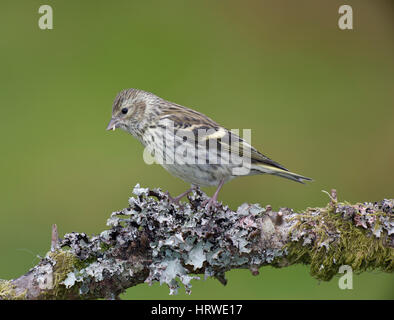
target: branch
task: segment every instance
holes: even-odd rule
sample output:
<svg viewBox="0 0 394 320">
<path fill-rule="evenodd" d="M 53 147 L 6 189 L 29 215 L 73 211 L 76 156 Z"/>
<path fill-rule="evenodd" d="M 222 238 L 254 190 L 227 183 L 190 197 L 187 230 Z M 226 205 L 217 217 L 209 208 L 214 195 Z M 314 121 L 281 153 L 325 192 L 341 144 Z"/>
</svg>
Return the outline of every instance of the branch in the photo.
<svg viewBox="0 0 394 320">
<path fill-rule="evenodd" d="M 157 189 L 141 188 L 138 184 L 133 191 L 135 196 L 129 199 L 129 207 L 113 213 L 106 224 L 111 228 L 89 238 L 85 233 L 67 233 L 62 240 L 58 239 L 56 226 L 53 227 L 51 249 L 39 263 L 24 275 L 14 280 L 0 280 L 0 299 L 93 299 L 100 298 L 115 299 L 128 288 L 145 282 L 151 284 L 156 281 L 168 284 L 171 294 L 177 293 L 181 281 L 187 293 L 191 292 L 191 279 L 198 279 L 197 274 L 218 279 L 222 284 L 226 284 L 225 272 L 233 269 L 244 268 L 250 269 L 253 275 L 257 275 L 260 267 L 265 266 L 284 267 L 298 263 L 310 265 L 311 275 L 315 278 L 328 281 L 337 274 L 340 265 L 350 265 L 355 273 L 376 269 L 392 273 L 394 268 L 394 199 L 379 202 L 351 204 L 338 202 L 334 191 L 330 194 L 331 202 L 325 208 L 308 208 L 303 212 L 297 213 L 286 207 L 275 211 L 269 206 L 263 208 L 256 204 L 242 204 L 236 212 L 221 204 L 211 212 L 205 212 L 201 204 L 208 197 L 198 189 L 188 196 L 189 202 L 179 206 L 171 203 L 167 194 Z"/>
</svg>

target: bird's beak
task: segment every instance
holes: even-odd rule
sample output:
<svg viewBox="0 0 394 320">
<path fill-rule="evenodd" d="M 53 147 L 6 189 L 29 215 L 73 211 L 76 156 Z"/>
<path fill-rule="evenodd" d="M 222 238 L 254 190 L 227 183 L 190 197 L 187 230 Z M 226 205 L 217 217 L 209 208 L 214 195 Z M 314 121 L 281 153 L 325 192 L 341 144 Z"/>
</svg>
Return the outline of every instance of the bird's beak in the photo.
<svg viewBox="0 0 394 320">
<path fill-rule="evenodd" d="M 115 130 L 118 126 L 118 120 L 117 120 L 113 118 L 112 118 L 109 123 L 106 129 L 106 130 L 110 131 L 111 130 L 115 131 Z"/>
</svg>

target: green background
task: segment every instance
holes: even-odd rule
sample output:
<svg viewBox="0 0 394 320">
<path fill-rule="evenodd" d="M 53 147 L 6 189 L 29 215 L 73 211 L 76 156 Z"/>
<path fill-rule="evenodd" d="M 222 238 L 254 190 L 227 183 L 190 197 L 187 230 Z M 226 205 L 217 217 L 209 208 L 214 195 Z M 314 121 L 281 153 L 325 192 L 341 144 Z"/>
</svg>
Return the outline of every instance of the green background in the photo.
<svg viewBox="0 0 394 320">
<path fill-rule="evenodd" d="M 338 27 L 338 8 L 344 1 L 148 1 L 62 1 L 2 0 L 0 6 L 0 87 L 1 146 L 0 169 L 0 278 L 7 279 L 19 276 L 36 264 L 50 247 L 51 224 L 57 223 L 60 234 L 73 231 L 96 234 L 103 230 L 110 212 L 126 207 L 133 186 L 139 182 L 142 186 L 161 187 L 175 195 L 186 189 L 187 184 L 173 177 L 158 165 L 148 166 L 143 161 L 141 144 L 123 131 L 107 132 L 105 128 L 110 118 L 112 101 L 120 90 L 133 87 L 150 91 L 168 100 L 197 109 L 229 128 L 252 128 L 252 143 L 264 153 L 293 171 L 314 178 L 314 182 L 305 186 L 272 176 L 257 176 L 236 179 L 224 187 L 219 198 L 234 208 L 244 202 L 270 204 L 275 208 L 285 206 L 300 209 L 310 206 L 324 206 L 329 198 L 320 191 L 336 188 L 340 199 L 353 202 L 375 201 L 394 196 L 393 164 L 394 154 L 392 129 L 394 117 L 394 7 L 392 1 L 345 1 L 354 7 L 354 30 L 341 31 Z M 227 272 L 229 283 L 225 288 L 216 280 L 194 281 L 190 298 L 181 288 L 179 296 L 170 297 L 166 286 L 144 284 L 130 289 L 121 297 L 129 299 L 181 298 L 250 299 L 355 299 L 394 299 L 394 276 L 376 271 L 353 277 L 353 290 L 339 290 L 339 276 L 328 282 L 320 282 L 310 277 L 308 266 L 295 266 L 283 269 L 262 268 L 256 278 L 247 269 Z M 40 30 L 38 7 L 50 3 L 54 13 L 54 30 Z"/>
</svg>

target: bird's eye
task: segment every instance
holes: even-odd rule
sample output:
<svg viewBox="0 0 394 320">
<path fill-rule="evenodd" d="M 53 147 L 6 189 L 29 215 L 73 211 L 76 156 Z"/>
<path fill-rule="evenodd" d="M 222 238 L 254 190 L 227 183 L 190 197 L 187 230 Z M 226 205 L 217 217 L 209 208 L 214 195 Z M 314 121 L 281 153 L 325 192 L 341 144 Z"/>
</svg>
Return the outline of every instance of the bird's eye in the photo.
<svg viewBox="0 0 394 320">
<path fill-rule="evenodd" d="M 127 114 L 128 110 L 128 108 L 124 108 L 121 110 L 122 114 Z"/>
</svg>

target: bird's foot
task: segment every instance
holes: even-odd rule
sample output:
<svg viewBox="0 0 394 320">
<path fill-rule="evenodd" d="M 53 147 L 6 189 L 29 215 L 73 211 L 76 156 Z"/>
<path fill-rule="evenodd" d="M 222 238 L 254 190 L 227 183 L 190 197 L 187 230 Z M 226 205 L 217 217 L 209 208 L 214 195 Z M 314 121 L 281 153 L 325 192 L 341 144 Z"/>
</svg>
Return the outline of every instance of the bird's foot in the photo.
<svg viewBox="0 0 394 320">
<path fill-rule="evenodd" d="M 217 201 L 217 200 L 219 192 L 223 185 L 225 181 L 226 180 L 222 179 L 219 184 L 217 189 L 214 194 L 211 198 L 204 201 L 203 200 L 202 207 L 206 206 L 205 207 L 205 208 L 208 212 L 215 208 L 217 208 L 222 204 Z"/>
<path fill-rule="evenodd" d="M 182 193 L 176 197 L 175 198 L 171 197 L 168 191 L 165 193 L 169 200 L 174 204 L 179 205 L 180 200 L 187 195 L 193 190 L 191 189 L 188 190 Z"/>
</svg>

